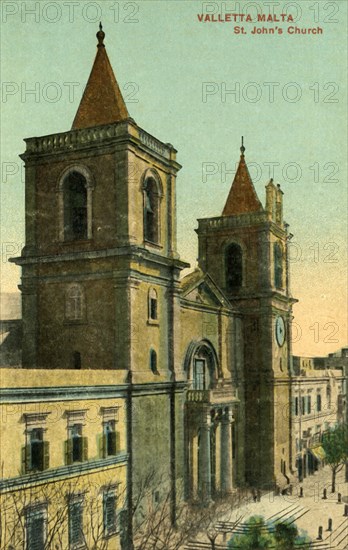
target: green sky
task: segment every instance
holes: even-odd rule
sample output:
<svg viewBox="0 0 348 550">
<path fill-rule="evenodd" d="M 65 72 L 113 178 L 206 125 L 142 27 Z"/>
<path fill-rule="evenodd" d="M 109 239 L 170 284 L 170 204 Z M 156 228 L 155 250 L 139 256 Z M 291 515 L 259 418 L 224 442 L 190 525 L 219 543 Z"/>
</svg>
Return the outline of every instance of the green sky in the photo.
<svg viewBox="0 0 348 550">
<path fill-rule="evenodd" d="M 15 292 L 20 276 L 19 269 L 6 263 L 7 256 L 18 254 L 24 240 L 24 180 L 18 154 L 24 151 L 23 138 L 65 131 L 70 128 L 94 58 L 99 18 L 103 22 L 107 50 L 131 115 L 139 125 L 163 141 L 172 143 L 178 150 L 178 160 L 184 166 L 178 177 L 178 239 L 181 256 L 195 265 L 197 244 L 195 232 L 196 218 L 221 214 L 239 156 L 240 136 L 245 136 L 246 155 L 259 197 L 264 203 L 264 187 L 270 176 L 270 163 L 274 163 L 274 177 L 284 191 L 285 217 L 294 235 L 291 266 L 293 294 L 301 300 L 293 312 L 301 333 L 294 345 L 294 352 L 311 355 L 328 353 L 347 343 L 346 313 L 347 281 L 347 173 L 346 168 L 347 72 L 347 5 L 346 1 L 248 2 L 197 2 L 193 0 L 143 0 L 139 2 L 89 1 L 41 2 L 3 1 L 1 5 L 2 96 L 1 139 L 2 291 Z M 287 13 L 300 18 L 290 26 L 323 29 L 323 34 L 289 35 L 286 23 L 255 23 L 257 27 L 282 28 L 283 34 L 250 35 L 254 23 L 200 23 L 196 14 L 216 11 L 215 16 L 230 13 L 282 13 L 287 3 Z M 235 34 L 233 28 L 244 25 L 247 35 Z"/>
</svg>

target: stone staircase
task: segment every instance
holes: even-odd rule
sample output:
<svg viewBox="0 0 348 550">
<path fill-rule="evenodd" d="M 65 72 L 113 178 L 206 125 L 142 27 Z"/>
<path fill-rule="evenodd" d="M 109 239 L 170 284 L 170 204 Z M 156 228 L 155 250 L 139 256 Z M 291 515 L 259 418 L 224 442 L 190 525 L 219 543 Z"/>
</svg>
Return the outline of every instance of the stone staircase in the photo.
<svg viewBox="0 0 348 550">
<path fill-rule="evenodd" d="M 343 520 L 341 524 L 335 529 L 330 538 L 330 547 L 329 545 L 330 550 L 348 550 L 348 517 Z M 325 540 L 328 541 L 327 537 Z"/>
<path fill-rule="evenodd" d="M 302 546 L 303 549 L 314 550 L 348 550 L 348 517 L 342 522 L 331 535 L 323 540 L 315 540 Z M 221 521 L 216 523 L 215 528 L 219 531 L 219 535 L 215 544 L 215 550 L 226 550 L 228 541 L 233 534 L 245 534 L 249 528 L 242 522 L 235 527 L 234 522 L 226 521 Z M 297 504 L 292 504 L 265 519 L 267 523 L 273 520 L 279 520 L 283 522 L 294 523 L 299 519 L 309 512 L 309 509 Z M 185 546 L 185 550 L 211 550 L 211 544 L 207 541 L 199 540 L 191 541 Z"/>
</svg>

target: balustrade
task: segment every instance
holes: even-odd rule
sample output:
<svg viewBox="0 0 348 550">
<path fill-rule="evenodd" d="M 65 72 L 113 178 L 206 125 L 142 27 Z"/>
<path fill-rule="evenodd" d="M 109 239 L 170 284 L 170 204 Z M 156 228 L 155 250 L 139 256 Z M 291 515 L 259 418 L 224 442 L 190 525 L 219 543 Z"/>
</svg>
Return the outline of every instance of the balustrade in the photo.
<svg viewBox="0 0 348 550">
<path fill-rule="evenodd" d="M 72 130 L 67 132 L 40 137 L 30 138 L 26 139 L 27 149 L 27 153 L 42 153 L 66 150 L 70 150 L 78 146 L 87 146 L 91 143 L 96 144 L 116 138 L 125 134 L 130 135 L 136 135 L 138 131 L 138 137 L 141 143 L 153 151 L 161 155 L 167 159 L 171 157 L 170 151 L 172 147 L 161 142 L 143 130 L 135 126 L 135 132 L 130 133 L 129 126 L 135 124 L 130 121 L 123 121 L 117 123 L 91 128 Z"/>
</svg>

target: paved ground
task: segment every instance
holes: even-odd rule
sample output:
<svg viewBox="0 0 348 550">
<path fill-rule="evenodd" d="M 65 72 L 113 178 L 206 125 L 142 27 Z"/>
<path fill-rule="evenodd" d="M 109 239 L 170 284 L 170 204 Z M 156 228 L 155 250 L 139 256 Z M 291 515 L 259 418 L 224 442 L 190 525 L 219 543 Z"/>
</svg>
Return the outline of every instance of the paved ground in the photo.
<svg viewBox="0 0 348 550">
<path fill-rule="evenodd" d="M 336 492 L 331 494 L 331 470 L 328 466 L 304 479 L 303 483 L 299 484 L 294 488 L 292 496 L 288 495 L 276 497 L 271 494 L 266 495 L 261 498 L 261 502 L 257 503 L 252 502 L 241 508 L 240 512 L 245 513 L 245 519 L 248 515 L 259 514 L 267 518 L 279 514 L 283 510 L 284 517 L 296 517 L 296 525 L 306 531 L 313 540 L 317 539 L 319 526 L 323 526 L 323 541 L 331 548 L 348 549 L 348 517 L 344 517 L 344 505 L 348 503 L 348 483 L 344 483 L 344 469 L 337 475 Z M 327 531 L 329 518 L 332 519 L 333 532 Z M 324 487 L 327 489 L 327 500 L 322 499 Z M 342 497 L 342 503 L 338 505 L 338 492 Z M 299 497 L 301 486 L 303 490 L 303 498 Z"/>
<path fill-rule="evenodd" d="M 344 483 L 344 469 L 337 475 L 336 490 L 335 494 L 331 494 L 331 471 L 329 467 L 325 468 L 306 478 L 303 482 L 294 487 L 292 495 L 276 496 L 269 494 L 263 495 L 260 502 L 250 502 L 249 494 L 238 509 L 234 510 L 229 520 L 232 521 L 242 514 L 245 520 L 252 515 L 261 515 L 268 519 L 276 517 L 287 518 L 291 517 L 296 519 L 295 524 L 305 531 L 315 542 L 315 547 L 333 550 L 343 550 L 348 549 L 348 517 L 344 517 L 344 507 L 348 502 L 348 483 Z M 225 546 L 223 542 L 231 537 L 227 534 L 225 539 L 222 534 L 217 538 L 218 545 Z M 317 540 L 319 526 L 323 526 L 323 542 Z M 328 531 L 328 518 L 332 518 L 332 532 Z M 327 500 L 322 499 L 324 487 L 327 489 Z M 342 494 L 342 502 L 338 504 L 338 493 Z M 299 497 L 301 486 L 303 490 L 303 498 Z M 194 549 L 195 545 L 190 545 L 186 548 Z M 202 536 L 201 541 L 208 539 Z M 249 501 L 245 502 L 247 497 Z"/>
</svg>

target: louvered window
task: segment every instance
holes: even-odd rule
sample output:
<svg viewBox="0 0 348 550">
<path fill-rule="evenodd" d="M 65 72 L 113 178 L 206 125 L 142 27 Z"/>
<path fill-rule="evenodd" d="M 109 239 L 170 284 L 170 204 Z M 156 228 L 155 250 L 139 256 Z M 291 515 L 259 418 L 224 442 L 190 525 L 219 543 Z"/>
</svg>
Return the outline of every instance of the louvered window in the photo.
<svg viewBox="0 0 348 550">
<path fill-rule="evenodd" d="M 26 550 L 43 550 L 45 546 L 46 528 L 46 517 L 44 509 L 30 509 L 27 511 L 26 522 Z"/>
<path fill-rule="evenodd" d="M 116 496 L 115 491 L 108 490 L 104 492 L 103 497 L 103 513 L 104 535 L 109 536 L 115 533 L 117 529 L 116 514 Z"/>
<path fill-rule="evenodd" d="M 74 546 L 82 544 L 84 539 L 83 534 L 83 504 L 81 500 L 69 502 L 69 542 L 70 546 Z"/>
</svg>

